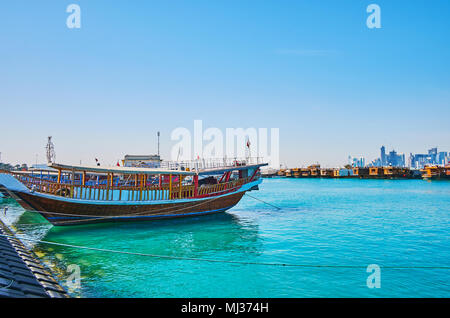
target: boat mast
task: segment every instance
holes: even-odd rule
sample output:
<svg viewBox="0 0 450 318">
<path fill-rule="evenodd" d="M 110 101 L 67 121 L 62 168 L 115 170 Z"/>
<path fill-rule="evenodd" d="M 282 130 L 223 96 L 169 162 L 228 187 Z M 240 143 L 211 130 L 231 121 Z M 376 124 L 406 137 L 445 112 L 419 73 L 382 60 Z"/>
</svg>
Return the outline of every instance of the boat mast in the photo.
<svg viewBox="0 0 450 318">
<path fill-rule="evenodd" d="M 157 139 L 158 145 L 157 152 L 158 158 L 160 155 L 160 133 L 158 130 L 157 135 Z"/>
</svg>

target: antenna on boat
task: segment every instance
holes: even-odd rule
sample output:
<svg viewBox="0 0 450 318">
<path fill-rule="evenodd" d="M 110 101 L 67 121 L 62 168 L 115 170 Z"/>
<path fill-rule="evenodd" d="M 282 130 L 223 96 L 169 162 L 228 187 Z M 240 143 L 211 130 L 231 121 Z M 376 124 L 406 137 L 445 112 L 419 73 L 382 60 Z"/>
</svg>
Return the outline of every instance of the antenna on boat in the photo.
<svg viewBox="0 0 450 318">
<path fill-rule="evenodd" d="M 55 161 L 56 157 L 55 151 L 54 149 L 54 145 L 51 139 L 52 139 L 52 136 L 48 136 L 48 142 L 46 146 L 46 151 L 47 163 L 49 163 L 49 164 Z"/>
<path fill-rule="evenodd" d="M 157 150 L 158 148 L 157 152 L 157 155 L 160 156 L 160 133 L 158 130 L 157 135 L 158 146 Z"/>
</svg>

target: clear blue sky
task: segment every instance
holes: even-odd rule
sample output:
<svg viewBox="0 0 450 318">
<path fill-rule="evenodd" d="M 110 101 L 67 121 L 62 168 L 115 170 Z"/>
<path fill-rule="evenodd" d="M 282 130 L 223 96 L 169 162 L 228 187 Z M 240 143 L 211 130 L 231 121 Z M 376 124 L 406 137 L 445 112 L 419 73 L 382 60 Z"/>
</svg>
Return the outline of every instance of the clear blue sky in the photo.
<svg viewBox="0 0 450 318">
<path fill-rule="evenodd" d="M 450 1 L 299 1 L 101 1 L 22 1 L 1 1 L 0 8 L 0 134 L 0 149 L 3 161 L 34 163 L 36 154 L 44 162 L 44 148 L 48 134 L 54 136 L 58 161 L 91 163 L 96 156 L 108 165 L 126 154 L 156 153 L 156 131 L 162 131 L 162 156 L 168 158 L 171 145 L 170 132 L 180 126 L 192 129 L 194 119 L 202 119 L 205 127 L 276 127 L 280 128 L 280 161 L 294 167 L 316 162 L 326 165 L 345 165 L 348 155 L 364 155 L 367 162 L 378 156 L 381 145 L 403 152 L 423 152 L 433 146 L 450 151 Z M 366 28 L 366 6 L 376 2 L 381 8 L 382 29 Z M 81 6 L 81 30 L 66 28 L 66 8 L 71 2 Z"/>
</svg>

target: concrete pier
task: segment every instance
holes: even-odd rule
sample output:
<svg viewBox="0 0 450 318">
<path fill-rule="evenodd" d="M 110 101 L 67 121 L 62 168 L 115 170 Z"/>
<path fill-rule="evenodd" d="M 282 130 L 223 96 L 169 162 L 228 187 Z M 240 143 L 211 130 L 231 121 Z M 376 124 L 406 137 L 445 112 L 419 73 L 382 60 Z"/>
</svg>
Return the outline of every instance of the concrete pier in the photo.
<svg viewBox="0 0 450 318">
<path fill-rule="evenodd" d="M 4 223 L 0 219 L 0 235 L 6 235 L 11 237 L 0 236 L 0 297 L 19 298 L 64 298 L 68 297 L 66 292 L 53 277 L 51 273 L 42 265 L 33 252 L 27 249 L 20 240 L 14 237 L 14 235 Z"/>
</svg>

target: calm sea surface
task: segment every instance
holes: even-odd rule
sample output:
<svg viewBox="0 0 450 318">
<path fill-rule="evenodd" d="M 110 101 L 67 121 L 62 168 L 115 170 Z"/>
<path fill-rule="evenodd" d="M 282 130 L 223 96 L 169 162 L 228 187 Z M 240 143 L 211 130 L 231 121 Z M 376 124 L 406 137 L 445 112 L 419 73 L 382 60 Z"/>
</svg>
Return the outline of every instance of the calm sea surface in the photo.
<svg viewBox="0 0 450 318">
<path fill-rule="evenodd" d="M 140 223 L 122 223 L 54 228 L 36 213 L 26 212 L 13 200 L 0 198 L 0 209 L 9 208 L 6 217 L 2 214 L 2 220 L 27 237 L 63 243 L 133 252 L 186 257 L 254 262 L 322 265 L 356 265 L 362 268 L 313 268 L 233 264 L 157 258 L 118 254 L 38 244 L 30 245 L 46 264 L 56 271 L 63 284 L 68 276 L 67 267 L 71 264 L 79 265 L 81 272 L 81 288 L 72 295 L 84 297 L 450 297 L 450 269 L 389 269 L 382 266 L 450 266 L 450 182 L 440 181 L 428 182 L 420 180 L 345 180 L 323 179 L 274 179 L 264 179 L 259 191 L 254 191 L 249 194 L 278 206 L 282 209 L 277 210 L 248 196 L 227 213 L 211 216 Z M 369 289 L 366 284 L 367 276 L 366 267 L 370 264 L 378 264 L 381 268 L 381 289 Z"/>
</svg>

